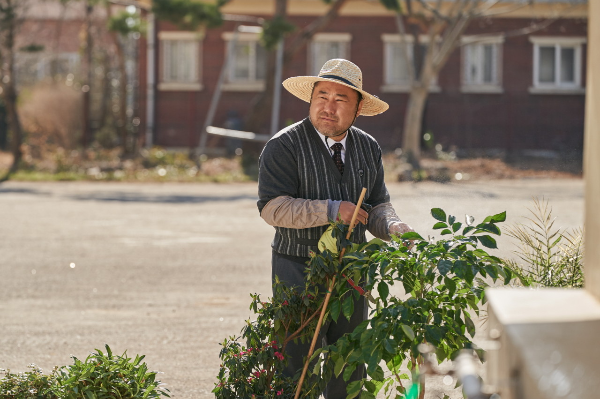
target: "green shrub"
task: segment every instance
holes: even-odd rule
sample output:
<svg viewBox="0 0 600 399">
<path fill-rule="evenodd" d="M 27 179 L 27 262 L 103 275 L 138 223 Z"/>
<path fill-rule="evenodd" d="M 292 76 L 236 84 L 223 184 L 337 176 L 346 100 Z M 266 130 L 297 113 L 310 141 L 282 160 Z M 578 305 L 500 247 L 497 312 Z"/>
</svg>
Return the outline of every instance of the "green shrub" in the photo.
<svg viewBox="0 0 600 399">
<path fill-rule="evenodd" d="M 83 361 L 73 357 L 74 361 L 73 365 L 57 368 L 49 375 L 43 375 L 40 369 L 31 364 L 32 371 L 18 374 L 11 374 L 8 370 L 5 377 L 0 382 L 0 399 L 114 399 L 118 398 L 137 399 L 154 399 L 162 396 L 169 397 L 168 389 L 161 387 L 160 381 L 156 379 L 157 372 L 148 371 L 147 365 L 143 362 L 144 356 L 136 356 L 134 360 L 126 356 L 126 352 L 122 355 L 113 355 L 109 346 L 105 344 L 106 354 L 97 349 Z"/>
<path fill-rule="evenodd" d="M 0 370 L 5 374 L 4 378 L 0 379 L 0 399 L 53 399 L 57 397 L 50 392 L 51 386 L 55 380 L 55 375 L 46 375 L 42 374 L 42 369 L 33 364 L 28 366 L 30 371 L 14 374 L 7 370 Z"/>
<path fill-rule="evenodd" d="M 283 377 L 279 371 L 285 363 L 285 347 L 291 339 L 311 340 L 325 295 L 323 287 L 328 287 L 335 277 L 335 282 L 325 321 L 351 316 L 354 311 L 353 297 L 360 295 L 346 282 L 346 276 L 363 286 L 367 291 L 380 294 L 373 301 L 370 318 L 334 344 L 317 350 L 312 357 L 309 376 L 303 386 L 301 398 L 318 398 L 326 383 L 334 374 L 348 380 L 359 364 L 366 364 L 369 378 L 348 384 L 348 398 L 375 398 L 380 391 L 387 397 L 424 397 L 425 388 L 417 375 L 426 361 L 418 348 L 424 343 L 433 344 L 438 362 L 453 358 L 463 349 L 472 347 L 475 333 L 474 315 L 478 315 L 485 300 L 484 293 L 488 279 L 501 284 L 509 284 L 514 274 L 500 259 L 487 253 L 483 248 L 496 248 L 495 236 L 501 233 L 498 224 L 505 221 L 506 212 L 490 216 L 476 226 L 470 216 L 464 224 L 437 207 L 430 211 L 436 220 L 433 230 L 440 230 L 441 240 L 425 239 L 413 231 L 386 243 L 379 239 L 358 245 L 345 239 L 347 226 L 333 223 L 333 233 L 338 245 L 338 254 L 344 247 L 348 250 L 341 260 L 328 249 L 311 257 L 304 290 L 289 290 L 276 281 L 273 298 L 264 303 L 254 294 L 251 308 L 257 316 L 255 321 L 248 321 L 239 338 L 231 337 L 223 342 L 220 356 L 222 363 L 214 393 L 218 399 L 246 397 L 267 398 L 293 398 L 299 374 L 292 380 Z M 400 286 L 404 295 L 393 294 L 392 286 Z M 410 373 L 400 371 L 407 363 Z M 380 364 L 386 364 L 387 371 Z"/>
</svg>

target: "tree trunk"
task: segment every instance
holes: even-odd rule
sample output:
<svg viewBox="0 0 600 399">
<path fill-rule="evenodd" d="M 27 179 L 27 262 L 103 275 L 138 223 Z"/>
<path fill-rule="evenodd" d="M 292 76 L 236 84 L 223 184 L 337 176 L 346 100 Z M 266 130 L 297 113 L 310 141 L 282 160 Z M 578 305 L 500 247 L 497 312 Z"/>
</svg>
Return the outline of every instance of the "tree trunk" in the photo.
<svg viewBox="0 0 600 399">
<path fill-rule="evenodd" d="M 111 104 L 112 100 L 110 95 L 111 93 L 111 79 L 109 76 L 111 73 L 112 68 L 111 63 L 112 51 L 106 51 L 106 50 L 102 52 L 102 66 L 104 70 L 102 80 L 102 96 L 98 113 L 98 130 L 103 130 L 108 122 L 109 109 L 111 109 Z"/>
<path fill-rule="evenodd" d="M 411 90 L 405 116 L 403 134 L 402 149 L 408 160 L 414 168 L 419 168 L 420 164 L 420 155 L 421 157 L 420 145 L 422 120 L 426 101 L 428 96 L 428 89 L 424 87 L 418 87 Z"/>
<path fill-rule="evenodd" d="M 4 27 L 6 34 L 5 38 L 4 49 L 0 48 L 0 67 L 3 69 L 1 78 L 2 82 L 2 94 L 6 109 L 8 118 L 8 123 L 11 134 L 11 151 L 13 156 L 13 160 L 8 172 L 0 181 L 6 180 L 18 170 L 22 155 L 21 145 L 23 139 L 21 125 L 17 109 L 17 92 L 16 83 L 14 79 L 15 45 L 15 38 L 17 23 L 16 16 L 7 21 L 6 26 Z M 16 9 L 17 5 L 9 1 L 5 8 L 16 13 Z"/>
<path fill-rule="evenodd" d="M 128 144 L 129 139 L 127 129 L 127 83 L 126 64 L 124 46 L 120 40 L 119 33 L 115 32 L 110 32 L 110 36 L 113 42 L 114 52 L 116 57 L 118 72 L 119 70 L 119 110 L 117 114 L 115 126 L 117 126 L 118 135 L 120 140 L 122 151 L 124 155 L 132 153 L 132 150 Z M 111 3 L 107 1 L 105 4 L 107 16 L 107 20 L 111 20 L 112 15 Z"/>
<path fill-rule="evenodd" d="M 259 132 L 265 125 L 272 106 L 274 82 L 272 78 L 275 74 L 275 65 L 276 51 L 271 51 L 269 54 L 267 69 L 267 80 L 264 91 L 256 95 L 247 114 L 244 123 L 245 130 L 252 132 Z M 316 33 L 326 28 L 329 24 L 338 14 L 340 9 L 348 0 L 335 0 L 326 14 L 320 17 L 304 28 L 296 37 L 285 51 L 283 57 L 283 72 L 298 52 L 303 49 Z M 287 0 L 278 0 L 279 3 Z"/>
<path fill-rule="evenodd" d="M 119 132 L 123 154 L 130 154 L 131 150 L 128 144 L 127 117 L 127 84 L 128 84 L 126 71 L 125 56 L 123 46 L 119 41 L 118 36 L 116 39 L 117 57 L 118 67 L 120 76 L 119 91 L 119 108 L 117 124 Z"/>
<path fill-rule="evenodd" d="M 91 98 L 92 62 L 92 50 L 91 27 L 91 14 L 93 10 L 93 7 L 88 0 L 85 6 L 86 10 L 84 28 L 83 26 L 85 39 L 84 50 L 84 59 L 82 71 L 82 100 L 83 104 L 82 119 L 82 136 L 81 143 L 84 150 L 91 143 Z"/>
<path fill-rule="evenodd" d="M 266 128 L 267 117 L 272 109 L 274 84 L 275 84 L 273 77 L 275 75 L 276 55 L 276 51 L 269 51 L 267 58 L 267 69 L 265 85 L 265 89 L 256 95 L 251 102 L 250 110 L 247 113 L 244 124 L 244 129 L 247 131 L 259 133 Z"/>
<path fill-rule="evenodd" d="M 53 81 L 56 82 L 56 78 L 58 74 L 59 53 L 60 49 L 60 43 L 62 28 L 66 13 L 67 9 L 67 4 L 63 2 L 60 16 L 56 23 L 56 27 L 54 36 L 53 51 L 53 58 L 50 65 L 50 75 Z"/>
<path fill-rule="evenodd" d="M 4 180 L 17 171 L 22 157 L 22 152 L 21 148 L 23 139 L 20 119 L 17 110 L 17 93 L 14 81 L 11 74 L 9 82 L 4 85 L 3 96 L 7 112 L 9 126 L 11 133 L 11 151 L 13 156 L 13 160 L 10 168 Z M 8 68 L 12 68 L 11 64 Z"/>
</svg>

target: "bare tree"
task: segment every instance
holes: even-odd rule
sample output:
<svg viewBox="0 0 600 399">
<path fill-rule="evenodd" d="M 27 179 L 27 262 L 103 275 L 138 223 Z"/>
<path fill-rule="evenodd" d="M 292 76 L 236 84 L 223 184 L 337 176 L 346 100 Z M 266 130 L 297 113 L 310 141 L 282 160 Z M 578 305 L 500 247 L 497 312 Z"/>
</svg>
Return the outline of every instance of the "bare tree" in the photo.
<svg viewBox="0 0 600 399">
<path fill-rule="evenodd" d="M 17 171 L 22 157 L 22 152 L 21 147 L 23 139 L 22 129 L 17 108 L 17 101 L 18 95 L 15 78 L 16 36 L 18 30 L 23 20 L 22 18 L 27 6 L 27 0 L 0 0 L 0 74 L 1 94 L 6 108 L 11 136 L 11 151 L 13 156 L 13 160 L 9 170 L 4 177 L 0 178 L 0 181 L 4 181 Z"/>
<path fill-rule="evenodd" d="M 94 8 L 95 0 L 85 0 L 85 16 L 84 23 L 82 27 L 82 35 L 83 39 L 81 45 L 84 55 L 82 66 L 82 93 L 83 97 L 82 128 L 82 139 L 81 143 L 84 150 L 90 143 L 92 138 L 91 123 L 91 93 L 93 76 L 92 53 L 93 49 L 92 32 L 92 15 Z"/>
<path fill-rule="evenodd" d="M 127 114 L 127 95 L 128 81 L 126 65 L 125 42 L 130 34 L 136 33 L 140 33 L 142 29 L 141 21 L 138 14 L 132 14 L 127 11 L 122 11 L 113 17 L 110 3 L 105 0 L 105 4 L 108 21 L 108 28 L 113 42 L 119 74 L 119 102 L 117 124 L 123 154 L 130 154 L 134 153 L 133 143 L 130 143 L 128 130 L 131 125 L 130 120 Z"/>
<path fill-rule="evenodd" d="M 404 124 L 402 132 L 402 149 L 407 159 L 415 168 L 419 168 L 421 153 L 420 146 L 423 115 L 430 88 L 453 51 L 461 45 L 461 36 L 473 20 L 511 12 L 531 5 L 535 0 L 506 1 L 502 0 L 457 0 L 449 4 L 440 0 L 433 1 L 423 0 L 380 0 L 387 8 L 396 11 L 396 20 L 406 63 L 405 68 L 409 76 L 410 94 L 404 117 Z M 558 16 L 533 24 L 526 28 L 508 32 L 497 32 L 505 37 L 527 34 L 546 27 L 558 18 Z M 419 39 L 425 34 L 427 46 L 424 52 Z M 406 39 L 411 36 L 413 58 L 409 54 L 409 45 Z"/>
</svg>

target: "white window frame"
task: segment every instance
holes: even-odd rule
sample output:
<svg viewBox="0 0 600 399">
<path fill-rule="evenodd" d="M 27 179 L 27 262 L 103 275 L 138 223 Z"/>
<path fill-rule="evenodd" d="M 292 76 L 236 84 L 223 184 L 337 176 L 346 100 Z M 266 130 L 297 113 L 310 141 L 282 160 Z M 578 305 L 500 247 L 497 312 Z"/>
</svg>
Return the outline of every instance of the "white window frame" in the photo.
<svg viewBox="0 0 600 399">
<path fill-rule="evenodd" d="M 333 42 L 336 43 L 340 43 L 344 45 L 344 53 L 341 58 L 350 60 L 350 43 L 352 39 L 352 35 L 349 33 L 318 33 L 313 36 L 310 44 L 308 54 L 308 60 L 307 65 L 308 69 L 307 74 L 310 76 L 317 75 L 323 65 L 315 65 L 315 52 L 316 44 L 325 42 L 329 43 Z"/>
<path fill-rule="evenodd" d="M 402 43 L 401 36 L 398 34 L 382 34 L 381 39 L 383 42 L 384 51 L 383 70 L 383 84 L 380 89 L 381 92 L 394 93 L 407 93 L 411 91 L 411 87 L 410 82 L 400 83 L 394 83 L 388 82 L 388 77 L 393 66 L 391 59 L 390 48 L 389 44 L 398 43 Z M 409 57 L 413 60 L 413 48 L 414 38 L 409 35 L 405 35 L 404 42 L 409 46 L 408 49 Z M 438 84 L 437 77 L 431 82 L 429 90 L 431 92 L 440 92 L 441 90 Z M 429 36 L 425 35 L 419 35 L 419 42 L 422 44 L 429 44 Z M 439 43 L 440 39 L 439 36 L 435 41 Z"/>
<path fill-rule="evenodd" d="M 533 46 L 533 86 L 529 88 L 529 92 L 533 94 L 585 94 L 585 89 L 582 85 L 582 47 L 587 41 L 585 37 L 566 37 L 530 36 L 529 39 Z M 555 46 L 555 83 L 539 82 L 540 51 L 540 47 L 550 47 Z M 560 51 L 562 47 L 570 48 L 574 48 L 574 83 L 562 83 L 559 81 L 561 73 L 560 66 Z"/>
<path fill-rule="evenodd" d="M 232 79 L 232 74 L 233 60 L 230 60 L 229 70 L 227 71 L 225 79 L 221 88 L 225 91 L 249 91 L 247 92 L 262 91 L 265 89 L 265 79 L 243 80 L 238 80 Z M 254 42 L 254 55 L 256 51 L 256 46 L 260 45 L 259 41 L 260 37 L 259 33 L 238 32 L 236 40 L 238 42 Z M 234 32 L 223 32 L 222 37 L 225 42 L 225 51 L 228 52 L 230 44 L 234 37 Z M 256 77 L 256 71 L 257 67 L 256 62 L 256 57 L 253 57 L 254 65 L 250 65 L 253 72 Z"/>
<path fill-rule="evenodd" d="M 158 35 L 160 46 L 159 59 L 160 71 L 159 82 L 157 88 L 163 91 L 199 91 L 203 89 L 201 73 L 202 71 L 202 41 L 203 37 L 199 32 L 181 31 L 160 31 Z M 196 72 L 191 82 L 170 81 L 167 78 L 167 69 L 168 67 L 165 52 L 166 46 L 169 41 L 188 41 L 196 44 L 193 48 L 195 53 L 191 56 L 195 63 L 192 69 Z"/>
<path fill-rule="evenodd" d="M 19 85 L 24 84 L 32 84 L 38 82 L 53 76 L 50 75 L 52 64 L 54 62 L 66 61 L 68 71 L 65 77 L 69 74 L 78 75 L 80 64 L 80 58 L 79 53 L 73 52 L 63 52 L 55 54 L 40 52 L 17 52 L 15 56 L 15 66 L 17 82 Z M 24 75 L 27 77 L 33 77 L 33 80 L 23 82 L 23 69 L 29 62 L 32 69 L 29 73 Z"/>
<path fill-rule="evenodd" d="M 461 56 L 461 92 L 466 93 L 503 93 L 502 78 L 503 74 L 502 67 L 504 36 L 479 35 L 461 36 L 461 43 L 462 47 Z M 469 64 L 467 59 L 468 55 L 468 46 L 477 45 L 490 45 L 494 45 L 495 57 L 495 63 L 494 68 L 496 81 L 493 83 L 486 83 L 481 81 L 475 82 L 469 82 L 467 77 Z"/>
</svg>

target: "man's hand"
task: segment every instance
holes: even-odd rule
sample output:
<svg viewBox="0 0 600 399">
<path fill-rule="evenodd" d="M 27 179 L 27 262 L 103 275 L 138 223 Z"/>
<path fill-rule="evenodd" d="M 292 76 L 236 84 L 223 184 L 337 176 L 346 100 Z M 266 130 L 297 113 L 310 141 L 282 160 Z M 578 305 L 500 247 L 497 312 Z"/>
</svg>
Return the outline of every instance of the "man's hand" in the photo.
<svg viewBox="0 0 600 399">
<path fill-rule="evenodd" d="M 403 222 L 394 222 L 390 224 L 389 228 L 389 232 L 390 236 L 393 235 L 400 235 L 400 236 L 405 233 L 414 231 L 409 225 Z M 410 240 L 408 243 L 407 247 L 410 251 L 414 245 L 414 241 Z"/>
<path fill-rule="evenodd" d="M 356 205 L 350 202 L 346 201 L 342 201 L 340 205 L 339 210 L 338 220 L 344 224 L 349 225 L 350 223 L 356 207 Z M 366 225 L 368 221 L 368 213 L 361 208 L 358 213 L 356 222 Z"/>
<path fill-rule="evenodd" d="M 390 224 L 389 229 L 389 234 L 392 235 L 401 235 L 408 232 L 413 232 L 414 230 L 407 224 L 403 222 L 394 222 Z"/>
</svg>

